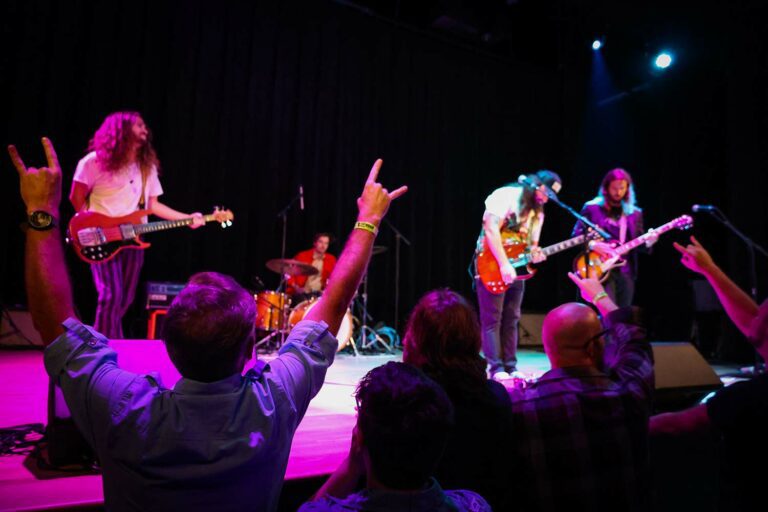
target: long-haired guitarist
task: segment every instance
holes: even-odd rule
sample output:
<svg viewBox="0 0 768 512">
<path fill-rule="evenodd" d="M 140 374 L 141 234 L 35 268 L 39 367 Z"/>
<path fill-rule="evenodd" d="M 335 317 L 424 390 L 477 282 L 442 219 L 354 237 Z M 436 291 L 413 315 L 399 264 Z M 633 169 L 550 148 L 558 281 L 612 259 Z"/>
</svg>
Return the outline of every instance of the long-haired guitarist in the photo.
<svg viewBox="0 0 768 512">
<path fill-rule="evenodd" d="M 88 144 L 89 153 L 78 162 L 69 198 L 76 211 L 93 211 L 113 217 L 124 216 L 144 207 L 162 219 L 177 220 L 192 216 L 195 220 L 189 227 L 196 228 L 204 224 L 202 213 L 187 214 L 177 211 L 160 202 L 158 198 L 163 192 L 158 176 L 159 162 L 151 142 L 151 134 L 140 114 L 136 112 L 116 112 L 107 116 Z M 144 257 L 141 250 L 125 250 L 108 261 L 91 264 L 91 269 L 98 296 L 97 310 L 94 325 L 96 329 L 111 338 L 123 338 L 122 319 L 133 301 Z"/>
<path fill-rule="evenodd" d="M 482 349 L 489 367 L 490 376 L 498 380 L 507 379 L 516 372 L 517 362 L 518 325 L 524 291 L 524 281 L 516 279 L 517 275 L 506 254 L 502 238 L 515 238 L 531 247 L 532 262 L 537 263 L 546 258 L 537 247 L 544 219 L 544 205 L 548 202 L 550 192 L 559 193 L 562 181 L 556 173 L 548 170 L 541 170 L 535 173 L 521 176 L 517 183 L 511 183 L 495 190 L 486 198 L 482 230 L 477 242 L 478 252 L 486 247 L 490 250 L 499 266 L 501 278 L 509 287 L 501 293 L 492 293 L 477 279 L 475 285 L 477 291 L 482 335 Z"/>
<path fill-rule="evenodd" d="M 643 210 L 637 206 L 633 181 L 630 173 L 620 167 L 607 172 L 603 178 L 596 196 L 584 204 L 581 214 L 610 234 L 615 243 L 622 244 L 643 234 Z M 633 299 L 638 266 L 636 251 L 628 255 L 625 265 L 615 268 L 603 284 L 606 291 L 612 300 L 620 307 L 631 306 Z M 588 244 L 590 250 L 605 258 L 615 257 L 615 252 L 612 245 L 607 242 L 592 241 Z M 572 236 L 582 234 L 586 229 L 579 220 L 574 227 Z M 645 245 L 649 248 L 657 241 L 658 237 L 650 237 Z"/>
</svg>

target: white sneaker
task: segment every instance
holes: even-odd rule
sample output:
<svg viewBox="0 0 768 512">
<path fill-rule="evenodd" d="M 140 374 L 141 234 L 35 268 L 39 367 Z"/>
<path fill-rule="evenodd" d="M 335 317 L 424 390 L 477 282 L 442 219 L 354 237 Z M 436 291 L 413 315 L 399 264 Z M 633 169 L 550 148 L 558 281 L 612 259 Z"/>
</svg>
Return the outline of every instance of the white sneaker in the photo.
<svg viewBox="0 0 768 512">
<path fill-rule="evenodd" d="M 492 377 L 493 380 L 500 381 L 506 380 L 511 378 L 511 377 L 509 373 L 505 371 L 499 371 L 495 373 L 494 373 Z"/>
<path fill-rule="evenodd" d="M 509 378 L 516 379 L 527 380 L 527 375 L 522 372 L 517 370 L 513 370 L 509 375 Z"/>
</svg>

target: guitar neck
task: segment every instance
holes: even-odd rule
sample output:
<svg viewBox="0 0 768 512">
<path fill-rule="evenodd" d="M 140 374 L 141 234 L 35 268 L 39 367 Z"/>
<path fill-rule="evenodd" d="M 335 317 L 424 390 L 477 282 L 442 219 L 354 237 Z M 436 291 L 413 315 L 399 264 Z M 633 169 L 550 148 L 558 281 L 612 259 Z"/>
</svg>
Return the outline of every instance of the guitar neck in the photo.
<svg viewBox="0 0 768 512">
<path fill-rule="evenodd" d="M 642 235 L 629 242 L 626 243 L 616 248 L 616 251 L 620 256 L 636 248 L 644 243 L 653 236 L 650 232 Z M 669 231 L 675 228 L 676 219 L 654 229 L 653 231 L 655 235 L 660 235 Z"/>
<path fill-rule="evenodd" d="M 157 221 L 134 225 L 134 232 L 138 235 L 186 226 L 191 225 L 194 220 L 193 216 L 185 219 Z M 213 214 L 204 215 L 203 218 L 206 223 L 211 222 L 216 220 Z"/>
<path fill-rule="evenodd" d="M 562 251 L 570 248 L 574 246 L 579 245 L 584 243 L 586 239 L 586 235 L 579 235 L 579 236 L 554 244 L 546 247 L 542 249 L 542 253 L 548 256 Z"/>
</svg>

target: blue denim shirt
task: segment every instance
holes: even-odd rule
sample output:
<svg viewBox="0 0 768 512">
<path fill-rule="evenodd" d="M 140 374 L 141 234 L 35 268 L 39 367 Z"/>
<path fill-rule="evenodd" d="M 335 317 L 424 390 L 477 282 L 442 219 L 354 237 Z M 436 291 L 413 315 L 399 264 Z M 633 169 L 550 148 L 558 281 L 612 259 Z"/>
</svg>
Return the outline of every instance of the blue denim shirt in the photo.
<svg viewBox="0 0 768 512">
<path fill-rule="evenodd" d="M 74 420 L 99 457 L 103 470 L 105 505 L 108 510 L 258 510 L 275 510 L 280 494 L 293 435 L 311 400 L 320 389 L 339 344 L 323 322 L 302 321 L 291 332 L 278 357 L 258 372 L 253 370 L 212 383 L 204 383 L 182 378 L 172 389 L 165 389 L 156 377 L 128 372 L 117 367 L 117 355 L 103 335 L 73 319 L 64 322 L 67 331 L 46 349 L 44 359 L 47 372 L 61 387 Z"/>
</svg>

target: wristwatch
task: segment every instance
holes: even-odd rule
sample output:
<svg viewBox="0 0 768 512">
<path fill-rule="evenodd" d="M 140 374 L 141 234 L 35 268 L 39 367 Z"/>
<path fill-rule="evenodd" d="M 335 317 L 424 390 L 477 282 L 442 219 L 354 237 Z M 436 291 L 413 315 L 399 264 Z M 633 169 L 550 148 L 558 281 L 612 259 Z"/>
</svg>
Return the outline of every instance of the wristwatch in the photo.
<svg viewBox="0 0 768 512">
<path fill-rule="evenodd" d="M 27 223 L 30 228 L 39 231 L 44 231 L 49 230 L 57 226 L 57 219 L 51 214 L 43 210 L 35 210 L 28 214 Z"/>
</svg>

